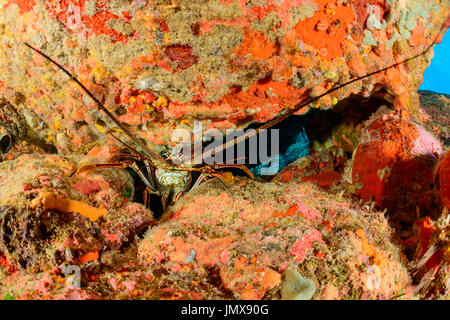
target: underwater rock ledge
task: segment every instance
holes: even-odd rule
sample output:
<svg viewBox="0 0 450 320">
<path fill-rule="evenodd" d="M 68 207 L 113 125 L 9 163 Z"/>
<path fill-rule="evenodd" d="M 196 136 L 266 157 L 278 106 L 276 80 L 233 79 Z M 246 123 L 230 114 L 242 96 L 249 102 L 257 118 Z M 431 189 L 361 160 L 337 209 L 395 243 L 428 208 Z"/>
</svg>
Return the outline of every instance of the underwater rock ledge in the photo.
<svg viewBox="0 0 450 320">
<path fill-rule="evenodd" d="M 28 42 L 69 68 L 118 118 L 158 151 L 170 148 L 171 132 L 178 127 L 192 130 L 194 120 L 202 120 L 204 128 L 242 128 L 253 122 L 266 122 L 309 97 L 318 96 L 334 85 L 393 64 L 420 52 L 433 42 L 448 13 L 448 1 L 330 1 L 320 0 L 276 1 L 272 0 L 256 1 L 237 0 L 231 1 L 165 1 L 113 2 L 58 1 L 50 3 L 42 0 L 24 1 L 7 1 L 0 9 L 0 33 L 2 40 L 0 55 L 0 95 L 22 113 L 28 125 L 44 140 L 64 152 L 85 153 L 99 145 L 117 143 L 102 133 L 114 126 L 68 78 L 22 44 Z M 417 117 L 419 102 L 417 91 L 433 52 L 426 56 L 343 88 L 298 112 L 304 113 L 311 108 L 327 109 L 350 96 L 369 97 L 381 92 L 389 102 Z"/>
<path fill-rule="evenodd" d="M 417 91 L 433 52 L 407 63 L 341 89 L 298 111 L 298 115 L 309 115 L 315 122 L 305 123 L 296 143 L 303 143 L 300 157 L 272 179 L 233 177 L 225 183 L 213 178 L 187 193 L 165 212 L 143 205 L 143 191 L 131 171 L 115 168 L 82 171 L 85 166 L 111 161 L 122 148 L 107 132 L 129 142 L 124 135 L 66 75 L 24 45 L 26 41 L 49 55 L 71 70 L 118 119 L 160 156 L 172 148 L 171 134 L 181 127 L 192 131 L 195 121 L 201 121 L 204 129 L 237 129 L 269 121 L 308 98 L 318 96 L 335 85 L 372 72 L 422 52 L 434 40 L 449 11 L 448 1 L 244 0 L 117 1 L 80 1 L 6 0 L 0 9 L 0 299 L 450 299 L 450 205 L 449 96 Z M 374 132 L 382 141 L 368 138 Z"/>
</svg>

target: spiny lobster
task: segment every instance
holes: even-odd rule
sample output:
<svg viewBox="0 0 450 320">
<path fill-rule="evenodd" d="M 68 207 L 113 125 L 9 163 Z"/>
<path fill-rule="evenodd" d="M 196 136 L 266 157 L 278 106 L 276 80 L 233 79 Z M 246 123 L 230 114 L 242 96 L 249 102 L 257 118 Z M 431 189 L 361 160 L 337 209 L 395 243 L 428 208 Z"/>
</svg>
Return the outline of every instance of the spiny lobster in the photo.
<svg viewBox="0 0 450 320">
<path fill-rule="evenodd" d="M 139 152 L 136 148 L 116 137 L 113 133 L 109 132 L 112 137 L 127 148 L 130 153 L 117 155 L 106 164 L 95 164 L 82 167 L 79 172 L 88 171 L 103 168 L 129 168 L 136 172 L 145 184 L 144 203 L 149 208 L 149 195 L 155 195 L 161 198 L 161 204 L 164 211 L 187 191 L 196 187 L 209 177 L 215 177 L 225 184 L 233 180 L 233 175 L 229 172 L 222 172 L 217 170 L 233 168 L 243 170 L 250 178 L 254 178 L 252 173 L 245 165 L 221 163 L 186 166 L 176 165 L 169 159 L 163 157 L 157 153 L 152 151 L 125 126 L 73 75 L 64 67 L 47 55 L 29 44 L 23 43 L 28 47 L 55 65 L 71 78 L 97 105 L 98 109 L 103 111 L 131 140 L 134 146 L 138 146 L 143 150 Z M 442 31 L 447 26 L 444 24 L 433 42 L 423 51 L 402 61 L 359 77 L 350 80 L 340 85 L 336 85 L 324 93 L 300 103 L 279 116 L 259 127 L 250 134 L 237 137 L 213 149 L 204 152 L 199 156 L 194 156 L 191 163 L 203 163 L 200 161 L 234 146 L 281 122 L 294 114 L 302 108 L 318 100 L 327 95 L 353 83 L 398 66 L 415 59 L 427 53 L 437 42 Z M 192 172 L 199 172 L 198 178 L 194 181 Z M 142 162 L 146 172 L 141 167 L 137 164 Z"/>
</svg>

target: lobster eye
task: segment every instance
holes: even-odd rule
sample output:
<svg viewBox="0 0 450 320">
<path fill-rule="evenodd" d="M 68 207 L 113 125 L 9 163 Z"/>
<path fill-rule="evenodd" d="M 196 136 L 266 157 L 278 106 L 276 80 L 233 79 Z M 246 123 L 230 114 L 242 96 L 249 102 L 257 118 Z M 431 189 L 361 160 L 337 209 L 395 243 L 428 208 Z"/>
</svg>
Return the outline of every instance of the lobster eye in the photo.
<svg viewBox="0 0 450 320">
<path fill-rule="evenodd" d="M 12 139 L 10 135 L 8 134 L 4 134 L 0 136 L 0 152 L 5 154 L 6 153 L 11 149 L 12 145 Z"/>
</svg>

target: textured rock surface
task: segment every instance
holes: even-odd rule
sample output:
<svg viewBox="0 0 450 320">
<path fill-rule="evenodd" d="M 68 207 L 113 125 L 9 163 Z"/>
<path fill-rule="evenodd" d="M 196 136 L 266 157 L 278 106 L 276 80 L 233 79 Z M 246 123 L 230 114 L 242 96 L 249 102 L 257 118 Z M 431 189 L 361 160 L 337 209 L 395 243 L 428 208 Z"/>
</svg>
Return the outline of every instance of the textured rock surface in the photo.
<svg viewBox="0 0 450 320">
<path fill-rule="evenodd" d="M 448 214 L 433 221 L 429 217 L 418 219 L 408 233 L 413 235 L 400 246 L 398 229 L 395 233 L 384 213 L 373 209 L 375 204 L 365 204 L 351 196 L 348 163 L 343 169 L 343 150 L 335 147 L 298 161 L 287 168 L 271 182 L 255 181 L 237 177 L 234 184 L 227 187 L 217 181 L 209 181 L 186 195 L 155 225 L 150 212 L 138 204 L 129 202 L 133 193 L 129 175 L 120 170 L 102 170 L 79 176 L 72 174 L 78 167 L 95 159 L 49 155 L 24 155 L 0 164 L 1 225 L 0 234 L 0 295 L 5 298 L 28 299 L 120 299 L 129 298 L 166 299 L 241 299 L 282 298 L 282 288 L 288 286 L 303 287 L 305 292 L 295 292 L 295 296 L 317 299 L 378 299 L 393 298 L 448 297 L 449 261 Z M 34 208 L 30 205 L 42 194 L 50 191 L 68 198 L 84 202 L 90 206 L 108 208 L 108 215 L 91 223 L 84 212 L 67 212 Z M 426 262 L 415 264 L 419 271 L 414 277 L 408 272 L 407 261 L 400 249 L 413 246 L 415 260 Z M 67 264 L 79 266 L 81 274 L 81 289 L 71 287 L 72 276 L 63 272 Z M 331 181 L 327 191 L 305 181 L 316 182 Z M 338 175 L 329 181 L 319 174 L 335 171 Z M 301 277 L 285 277 L 285 270 L 295 270 Z M 434 276 L 431 282 L 424 281 L 431 272 Z M 302 284 L 286 284 L 286 281 L 302 281 Z M 435 248 L 431 256 L 427 255 L 429 248 Z"/>
<path fill-rule="evenodd" d="M 428 131 L 433 133 L 440 138 L 442 145 L 448 147 L 450 146 L 450 99 L 450 95 L 442 94 L 438 94 L 433 92 L 427 91 L 419 91 L 420 97 L 420 106 L 423 113 L 424 111 L 424 125 L 427 130 Z"/>
<path fill-rule="evenodd" d="M 0 163 L 0 249 L 9 261 L 14 261 L 20 268 L 29 272 L 34 272 L 51 269 L 65 263 L 82 263 L 102 250 L 116 251 L 135 241 L 135 236 L 139 235 L 154 221 L 151 212 L 140 205 L 132 202 L 134 189 L 131 177 L 123 170 L 106 169 L 97 171 L 88 175 L 73 175 L 77 168 L 77 159 L 59 156 L 23 155 L 17 159 Z M 38 198 L 43 194 L 54 194 L 67 201 L 84 204 L 79 211 L 76 206 L 55 210 L 33 205 L 33 200 Z M 95 221 L 90 221 L 90 212 L 97 208 L 106 208 L 107 216 Z"/>
<path fill-rule="evenodd" d="M 315 299 L 370 298 L 392 297 L 397 290 L 408 290 L 409 281 L 401 258 L 389 239 L 390 228 L 382 214 L 352 204 L 347 200 L 324 193 L 311 184 L 281 183 L 262 183 L 244 180 L 240 180 L 231 188 L 231 194 L 220 190 L 221 184 L 211 185 L 205 184 L 177 203 L 171 219 L 166 223 L 149 231 L 137 250 L 142 263 L 152 268 L 162 267 L 177 274 L 204 268 L 215 271 L 220 279 L 220 288 L 229 290 L 233 297 L 244 299 L 259 299 L 265 296 L 278 299 L 282 276 L 287 267 L 298 268 L 302 276 L 312 280 L 317 288 Z M 395 286 L 391 281 L 393 276 L 399 281 Z M 196 281 L 205 281 L 200 277 Z"/>
<path fill-rule="evenodd" d="M 440 190 L 441 199 L 442 203 L 446 208 L 450 209 L 450 150 L 442 158 L 439 162 L 437 166 L 435 178 L 435 182 Z"/>
<path fill-rule="evenodd" d="M 251 121 L 267 121 L 309 96 L 316 96 L 334 85 L 389 65 L 418 53 L 433 41 L 448 12 L 448 1 L 334 1 L 316 0 L 276 1 L 270 0 L 254 1 L 240 0 L 190 1 L 78 1 L 74 0 L 53 2 L 15 0 L 2 2 L 0 20 L 0 77 L 1 95 L 21 112 L 29 126 L 45 140 L 63 151 L 87 152 L 106 139 L 102 129 L 112 125 L 66 76 L 21 44 L 26 41 L 41 49 L 68 67 L 125 123 L 131 125 L 148 143 L 161 149 L 169 144 L 171 131 L 178 127 L 192 128 L 192 119 L 204 119 L 204 127 L 227 128 L 244 125 Z M 313 106 L 326 109 L 352 94 L 367 97 L 384 88 L 396 106 L 415 114 L 418 106 L 417 90 L 428 61 L 424 57 L 342 89 Z"/>
<path fill-rule="evenodd" d="M 119 148 L 104 132 L 114 126 L 62 72 L 21 44 L 26 41 L 68 66 L 113 113 L 158 152 L 168 147 L 171 133 L 178 128 L 192 128 L 194 120 L 202 119 L 204 128 L 226 129 L 269 120 L 306 98 L 317 96 L 337 84 L 386 66 L 420 52 L 432 42 L 448 11 L 448 1 L 362 1 L 286 0 L 144 1 L 44 1 L 0 0 L 0 297 L 7 299 L 128 299 L 277 299 L 285 297 L 324 299 L 449 298 L 450 284 L 448 189 L 448 97 L 420 92 L 423 109 L 419 111 L 417 90 L 431 54 L 354 84 L 298 112 L 314 119 L 304 127 L 311 142 L 310 155 L 294 162 L 269 182 L 238 177 L 229 187 L 212 179 L 184 196 L 157 222 L 150 211 L 134 201 L 143 196 L 126 170 L 107 169 L 75 174 L 83 164 L 106 162 Z M 65 272 L 68 266 L 79 268 L 81 288 L 74 287 L 75 275 Z M 368 139 L 368 132 L 376 132 L 383 140 Z M 416 123 L 439 137 L 443 150 L 433 136 Z M 405 179 L 414 172 L 416 180 Z"/>
<path fill-rule="evenodd" d="M 439 140 L 423 128 L 408 120 L 401 119 L 394 113 L 388 113 L 372 119 L 367 122 L 353 158 L 352 177 L 356 187 L 356 194 L 366 200 L 374 200 L 380 208 L 397 209 L 401 206 L 410 206 L 404 210 L 413 210 L 417 205 L 426 211 L 437 204 L 432 200 L 434 191 L 433 182 L 433 168 L 444 152 Z"/>
<path fill-rule="evenodd" d="M 260 299 L 264 297 L 275 299 L 281 298 L 280 287 L 293 286 L 298 289 L 299 284 L 287 284 L 282 281 L 298 281 L 283 275 L 286 269 L 296 270 L 308 284 L 307 293 L 297 295 L 317 299 L 373 298 L 377 299 L 390 298 L 404 293 L 404 299 L 413 297 L 411 280 L 400 252 L 392 237 L 391 230 L 383 213 L 371 210 L 369 206 L 356 204 L 340 195 L 328 194 L 311 184 L 298 184 L 294 182 L 261 182 L 239 178 L 227 189 L 217 181 L 211 180 L 186 195 L 163 217 L 159 225 L 151 227 L 141 239 L 132 237 L 139 234 L 152 222 L 147 211 L 137 204 L 124 204 L 119 185 L 111 182 L 111 178 L 122 179 L 120 172 L 109 170 L 90 177 L 93 181 L 107 180 L 110 186 L 99 191 L 92 187 L 92 182 L 83 188 L 77 177 L 69 178 L 64 171 L 67 167 L 52 168 L 56 157 L 24 156 L 15 160 L 3 162 L 2 168 L 8 167 L 15 175 L 17 188 L 25 190 L 17 193 L 14 188 L 2 188 L 2 204 L 9 207 L 1 210 L 2 218 L 7 218 L 2 220 L 1 239 L 0 294 L 4 297 L 57 299 L 70 298 L 91 299 L 95 298 L 202 299 L 210 298 Z M 84 201 L 93 206 L 101 206 L 100 198 L 110 198 L 107 216 L 91 222 L 82 213 L 47 210 L 40 208 L 25 210 L 13 209 L 19 204 L 28 209 L 35 197 L 53 187 L 54 192 Z M 68 285 L 71 276 L 62 272 L 67 264 L 80 267 L 82 289 L 75 290 Z M 30 186 L 26 177 L 37 177 L 50 183 L 51 187 Z M 28 175 L 23 175 L 20 164 L 28 163 Z M 55 181 L 60 174 L 65 183 L 58 185 Z M 12 234 L 17 235 L 12 242 L 4 238 Z M 70 159 L 59 157 L 57 162 Z"/>
</svg>

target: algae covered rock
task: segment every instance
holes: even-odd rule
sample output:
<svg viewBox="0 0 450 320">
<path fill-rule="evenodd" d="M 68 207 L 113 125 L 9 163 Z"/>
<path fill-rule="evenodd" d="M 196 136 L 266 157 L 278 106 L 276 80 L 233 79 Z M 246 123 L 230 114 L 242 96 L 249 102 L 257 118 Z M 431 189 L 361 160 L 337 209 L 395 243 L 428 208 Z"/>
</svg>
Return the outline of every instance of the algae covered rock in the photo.
<svg viewBox="0 0 450 320">
<path fill-rule="evenodd" d="M 355 152 L 352 171 L 353 182 L 356 186 L 356 194 L 366 200 L 373 199 L 380 208 L 394 209 L 400 206 L 406 207 L 405 210 L 410 210 L 419 205 L 424 211 L 437 206 L 433 188 L 433 168 L 444 151 L 438 139 L 422 127 L 407 119 L 401 119 L 396 113 L 385 113 L 366 122 L 360 142 Z"/>
<path fill-rule="evenodd" d="M 435 175 L 435 181 L 440 191 L 440 195 L 443 207 L 450 209 L 450 152 L 447 152 L 440 160 L 436 166 Z"/>
<path fill-rule="evenodd" d="M 11 168 L 18 189 L 32 192 L 14 194 L 15 188 L 2 188 L 5 222 L 2 231 L 9 231 L 1 238 L 0 295 L 26 299 L 54 299 L 67 297 L 119 299 L 316 299 L 380 299 L 416 297 L 404 258 L 395 242 L 395 237 L 383 213 L 336 193 L 327 192 L 310 183 L 300 183 L 294 180 L 285 182 L 265 182 L 236 177 L 233 184 L 226 187 L 218 181 L 210 180 L 191 191 L 178 201 L 157 223 L 149 217 L 151 213 L 138 204 L 120 202 L 118 191 L 127 180 L 122 180 L 121 184 L 104 184 L 120 174 L 98 172 L 86 177 L 65 175 L 63 169 L 76 168 L 79 161 L 63 162 L 68 158 L 51 156 L 46 157 L 26 155 L 15 160 L 3 162 L 1 168 Z M 90 206 L 100 205 L 94 181 L 104 185 L 102 200 L 107 195 L 118 202 L 118 208 L 108 205 L 108 214 L 93 221 L 74 204 L 69 213 L 61 209 L 46 209 L 46 202 L 38 202 L 52 189 L 36 185 L 29 189 L 22 187 L 38 177 L 45 182 L 44 176 L 53 181 L 59 175 L 64 178 L 64 185 L 54 185 L 53 193 L 74 201 L 83 201 Z M 28 169 L 27 175 L 16 171 L 26 165 Z M 31 211 L 20 211 L 16 205 L 22 204 Z M 60 166 L 52 166 L 56 158 Z M 75 273 L 66 272 L 69 266 Z M 18 259 L 19 252 L 25 261 Z"/>
<path fill-rule="evenodd" d="M 17 159 L 0 163 L 0 251 L 10 261 L 29 273 L 60 266 L 66 263 L 81 264 L 98 259 L 103 251 L 118 250 L 131 244 L 153 221 L 152 213 L 141 205 L 132 202 L 134 190 L 132 179 L 126 171 L 109 169 L 92 172 L 88 175 L 76 174 L 79 158 L 53 155 L 23 155 Z M 106 216 L 98 216 L 96 212 L 104 212 Z"/>
<path fill-rule="evenodd" d="M 178 127 L 192 129 L 194 120 L 203 120 L 205 127 L 222 129 L 246 126 L 250 122 L 266 122 L 309 97 L 318 96 L 334 85 L 385 67 L 421 52 L 436 38 L 448 11 L 448 1 L 329 1 L 321 0 L 299 1 L 177 1 L 175 5 L 170 1 L 107 2 L 97 1 L 51 1 L 36 0 L 32 1 L 6 1 L 1 8 L 0 21 L 3 46 L 0 55 L 0 96 L 23 114 L 28 126 L 42 138 L 62 151 L 84 153 L 106 142 L 115 143 L 104 135 L 103 130 L 114 126 L 67 77 L 25 46 L 24 41 L 42 50 L 68 68 L 125 124 L 159 151 L 169 146 L 172 131 Z M 371 96 L 380 91 L 387 91 L 388 100 L 416 115 L 418 111 L 418 89 L 431 54 L 346 87 L 318 101 L 314 107 L 327 109 L 353 94 L 361 98 Z"/>
<path fill-rule="evenodd" d="M 5 206 L 0 206 L 0 252 L 3 252 L 8 258 L 24 268 L 34 268 L 38 266 L 39 252 L 39 245 L 45 237 L 43 233 L 43 225 L 40 213 L 25 209 L 18 209 Z"/>
<path fill-rule="evenodd" d="M 404 293 L 406 298 L 412 296 L 411 280 L 399 251 L 391 239 L 391 230 L 383 214 L 355 204 L 346 199 L 328 194 L 309 183 L 263 183 L 240 178 L 227 192 L 222 185 L 211 181 L 193 190 L 176 204 L 169 219 L 148 231 L 138 248 L 138 256 L 141 263 L 149 272 L 164 271 L 165 285 L 179 291 L 196 291 L 204 298 L 214 298 L 259 299 L 264 298 L 281 299 L 283 290 L 283 273 L 288 281 L 292 280 L 286 268 L 295 267 L 308 284 L 304 297 L 315 291 L 313 299 L 390 298 Z M 215 291 L 199 289 L 215 287 Z M 201 284 L 192 286 L 192 282 Z"/>
<path fill-rule="evenodd" d="M 427 131 L 431 132 L 436 135 L 440 139 L 443 146 L 450 146 L 450 128 L 448 124 L 448 120 L 450 117 L 450 95 L 436 93 L 431 91 L 419 91 L 420 99 L 420 106 L 421 110 L 424 114 L 424 125 Z"/>
<path fill-rule="evenodd" d="M 309 98 L 317 97 L 333 87 L 418 54 L 443 36 L 449 7 L 448 1 L 324 1 L 233 0 L 127 1 L 6 1 L 0 7 L 0 297 L 7 299 L 377 299 L 448 298 L 449 283 L 448 154 L 443 157 L 447 141 L 447 97 L 436 98 L 421 92 L 424 110 L 420 110 L 417 89 L 433 52 L 342 88 L 297 112 L 319 120 L 315 130 L 305 130 L 303 155 L 308 153 L 308 138 L 312 146 L 310 156 L 299 159 L 272 180 L 234 178 L 232 183 L 211 179 L 186 193 L 156 221 L 151 211 L 139 202 L 143 196 L 138 183 L 128 171 L 120 169 L 80 170 L 83 166 L 106 162 L 119 153 L 119 144 L 108 132 L 128 142 L 126 135 L 60 70 L 24 45 L 24 41 L 54 58 L 80 79 L 119 121 L 158 154 L 164 154 L 175 145 L 171 138 L 176 129 L 192 130 L 197 123 L 204 129 L 234 129 L 269 121 Z M 419 123 L 438 135 L 443 145 L 424 129 Z"/>
</svg>

